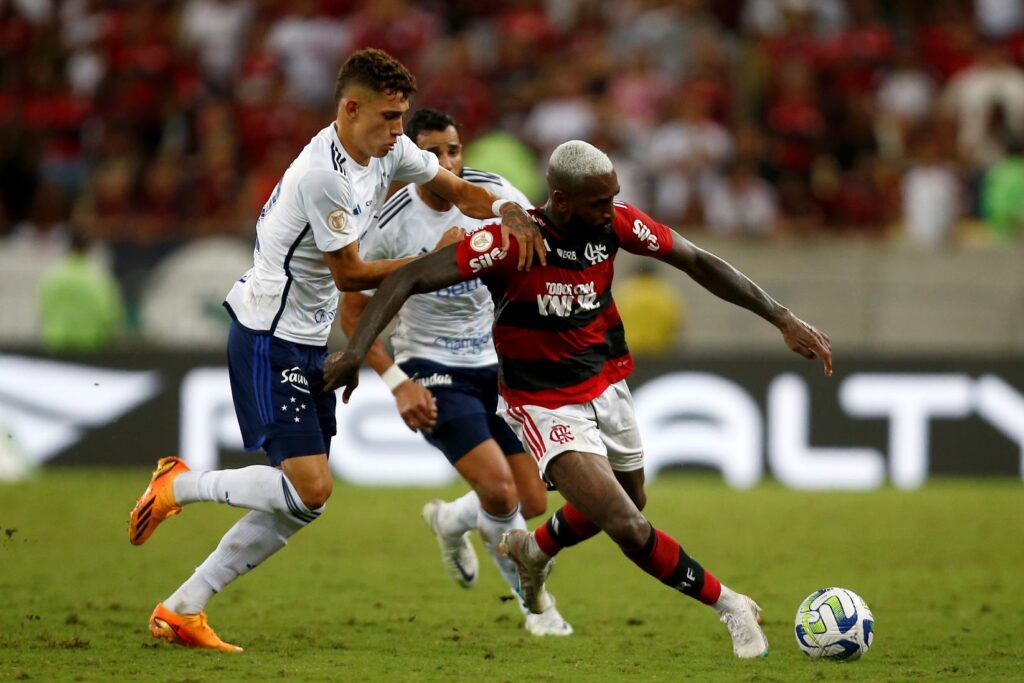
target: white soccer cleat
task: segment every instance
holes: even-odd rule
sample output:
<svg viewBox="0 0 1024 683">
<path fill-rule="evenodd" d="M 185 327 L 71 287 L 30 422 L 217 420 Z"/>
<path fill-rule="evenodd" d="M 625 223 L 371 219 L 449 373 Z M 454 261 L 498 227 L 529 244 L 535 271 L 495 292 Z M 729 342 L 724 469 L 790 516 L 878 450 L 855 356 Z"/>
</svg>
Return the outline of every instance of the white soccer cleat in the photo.
<svg viewBox="0 0 1024 683">
<path fill-rule="evenodd" d="M 456 542 L 452 543 L 447 540 L 440 528 L 438 521 L 438 515 L 445 502 L 439 499 L 428 501 L 423 507 L 421 513 L 422 519 L 435 536 L 440 547 L 443 566 L 451 579 L 464 588 L 470 588 L 476 584 L 479 566 L 478 558 L 469 540 L 469 532 L 462 534 Z"/>
<path fill-rule="evenodd" d="M 556 608 L 554 598 L 548 594 L 546 599 L 550 601 L 550 607 L 541 614 L 535 614 L 528 609 L 521 599 L 517 599 L 517 603 L 525 619 L 525 629 L 531 634 L 538 637 L 551 636 L 568 636 L 573 634 L 573 628 L 561 615 Z"/>
<path fill-rule="evenodd" d="M 761 617 L 761 609 L 754 600 L 745 595 L 739 594 L 723 587 L 723 592 L 719 602 L 715 607 L 720 615 L 720 619 L 727 627 L 733 642 L 733 650 L 736 657 L 746 659 L 766 657 L 769 650 L 768 641 L 760 625 L 763 621 Z"/>
<path fill-rule="evenodd" d="M 498 551 L 515 564 L 519 581 L 517 593 L 531 613 L 541 615 L 554 605 L 553 600 L 544 587 L 544 583 L 552 568 L 554 560 L 546 556 L 537 546 L 532 533 L 518 529 L 512 529 L 504 533 L 498 547 Z"/>
</svg>

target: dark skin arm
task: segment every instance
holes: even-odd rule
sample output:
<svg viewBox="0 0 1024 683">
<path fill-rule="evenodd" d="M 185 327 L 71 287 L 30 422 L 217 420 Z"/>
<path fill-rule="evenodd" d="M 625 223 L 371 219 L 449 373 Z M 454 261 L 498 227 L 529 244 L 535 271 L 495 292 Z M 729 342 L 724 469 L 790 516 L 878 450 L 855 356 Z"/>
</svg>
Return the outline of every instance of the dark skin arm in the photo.
<svg viewBox="0 0 1024 683">
<path fill-rule="evenodd" d="M 456 257 L 457 244 L 452 244 L 418 259 L 390 275 L 380 284 L 375 295 L 364 308 L 344 350 L 330 354 L 324 363 L 325 393 L 345 386 L 342 398 L 346 404 L 358 383 L 359 367 L 377 338 L 411 294 L 434 291 L 465 280 L 459 269 Z"/>
<path fill-rule="evenodd" d="M 822 358 L 825 376 L 832 376 L 831 342 L 827 335 L 796 317 L 786 308 L 774 300 L 755 283 L 727 262 L 717 256 L 698 247 L 673 231 L 673 244 L 671 252 L 660 259 L 682 271 L 710 292 L 723 299 L 753 312 L 776 326 L 782 334 L 785 342 L 790 349 L 810 359 Z"/>
<path fill-rule="evenodd" d="M 402 419 L 412 431 L 430 431 L 436 422 L 437 412 L 436 404 L 430 391 L 411 380 L 405 380 L 392 391 Z M 360 292 L 345 292 L 342 297 L 339 310 L 340 326 L 347 335 L 351 335 L 356 327 L 361 316 L 371 298 Z M 380 375 L 390 368 L 395 362 L 379 340 L 374 340 L 366 359 L 367 363 Z"/>
</svg>

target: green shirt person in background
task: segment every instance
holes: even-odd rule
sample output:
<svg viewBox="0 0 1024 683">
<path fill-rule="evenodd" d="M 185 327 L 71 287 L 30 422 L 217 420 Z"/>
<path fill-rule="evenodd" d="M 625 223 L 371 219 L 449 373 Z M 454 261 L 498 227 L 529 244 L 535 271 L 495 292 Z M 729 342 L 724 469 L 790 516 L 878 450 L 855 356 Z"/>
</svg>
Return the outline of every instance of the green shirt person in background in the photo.
<svg viewBox="0 0 1024 683">
<path fill-rule="evenodd" d="M 68 254 L 43 275 L 38 292 L 38 302 L 44 348 L 49 351 L 68 351 L 91 352 L 102 350 L 111 338 L 120 330 L 123 318 L 123 303 L 118 285 L 112 274 L 89 258 L 87 254 L 89 243 L 85 236 L 76 231 L 72 236 Z"/>
<path fill-rule="evenodd" d="M 984 177 L 981 190 L 981 204 L 982 214 L 992 234 L 1001 242 L 1007 243 L 1024 234 L 1024 144 L 1019 140 L 1014 140 L 1006 146 L 1006 156 L 988 170 Z"/>
</svg>

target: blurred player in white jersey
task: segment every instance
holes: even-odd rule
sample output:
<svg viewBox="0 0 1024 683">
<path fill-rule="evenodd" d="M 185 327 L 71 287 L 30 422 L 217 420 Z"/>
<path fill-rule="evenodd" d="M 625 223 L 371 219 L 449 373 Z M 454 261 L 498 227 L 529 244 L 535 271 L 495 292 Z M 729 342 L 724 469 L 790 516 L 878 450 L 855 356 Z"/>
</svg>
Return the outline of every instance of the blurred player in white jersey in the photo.
<svg viewBox="0 0 1024 683">
<path fill-rule="evenodd" d="M 517 244 L 545 259 L 538 230 L 523 208 L 440 167 L 436 155 L 418 149 L 403 133 L 402 117 L 417 86 L 414 77 L 395 59 L 378 49 L 356 51 L 341 67 L 336 84 L 337 119 L 318 133 L 287 168 L 259 216 L 253 267 L 235 283 L 224 302 L 233 320 L 228 340 L 229 380 L 246 450 L 264 449 L 271 465 L 194 473 L 178 458 L 161 458 L 149 485 L 130 515 L 129 538 L 134 545 L 144 544 L 159 523 L 193 502 L 217 502 L 250 509 L 180 588 L 156 607 L 149 621 L 153 636 L 175 644 L 234 652 L 242 649 L 221 640 L 206 623 L 205 605 L 213 595 L 284 546 L 288 538 L 320 515 L 334 485 L 328 463 L 331 437 L 336 433 L 334 393 L 321 391 L 327 337 L 337 310 L 339 290 L 359 290 L 375 286 L 389 273 L 410 259 L 363 262 L 358 253 L 358 235 L 375 228 L 391 181 L 419 183 L 455 204 L 464 213 L 481 219 L 501 215 L 506 237 L 513 234 Z M 432 420 L 435 407 L 429 397 L 413 409 L 420 420 Z"/>
<path fill-rule="evenodd" d="M 392 388 L 401 415 L 411 429 L 417 430 L 448 459 L 473 490 L 454 501 L 431 500 L 423 508 L 423 519 L 438 539 L 445 568 L 454 581 L 467 589 L 476 583 L 479 563 L 468 537 L 471 530 L 478 529 L 485 546 L 513 592 L 519 587 L 515 564 L 498 553 L 497 546 L 505 530 L 526 529 L 525 519 L 544 514 L 547 492 L 534 461 L 505 422 L 496 415 L 498 398 L 497 359 L 491 333 L 494 309 L 489 290 L 477 279 L 434 292 L 413 297 L 403 306 L 392 342 L 396 356 L 393 360 L 379 340 L 373 346 L 366 360 L 382 377 L 403 372 L 411 378 Z M 489 222 L 464 216 L 450 201 L 424 187 L 410 184 L 395 194 L 384 206 L 379 224 L 361 238 L 360 251 L 364 260 L 399 259 L 429 252 L 454 225 L 456 233 L 469 232 Z M 529 200 L 501 176 L 463 167 L 461 140 L 455 121 L 445 113 L 420 109 L 406 125 L 407 135 L 421 148 L 435 154 L 443 168 L 525 207 Z M 573 631 L 551 602 L 542 614 L 532 614 L 520 601 L 528 631 L 536 635 L 570 635 Z M 344 294 L 340 311 L 343 330 L 351 333 L 373 292 Z M 426 402 L 432 394 L 437 406 L 437 420 L 423 421 L 415 407 Z"/>
</svg>

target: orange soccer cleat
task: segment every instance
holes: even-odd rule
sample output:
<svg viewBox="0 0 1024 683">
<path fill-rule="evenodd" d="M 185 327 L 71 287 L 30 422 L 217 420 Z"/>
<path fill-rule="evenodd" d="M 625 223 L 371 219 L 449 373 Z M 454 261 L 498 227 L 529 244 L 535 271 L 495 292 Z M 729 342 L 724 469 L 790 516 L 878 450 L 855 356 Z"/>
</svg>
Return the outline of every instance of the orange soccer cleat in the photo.
<svg viewBox="0 0 1024 683">
<path fill-rule="evenodd" d="M 178 457 L 166 457 L 159 459 L 149 485 L 137 502 L 130 515 L 128 532 L 130 541 L 133 545 L 140 545 L 147 540 L 159 524 L 168 517 L 178 514 L 182 509 L 174 500 L 172 481 L 181 473 L 189 470 L 186 464 Z"/>
<path fill-rule="evenodd" d="M 195 615 L 181 615 L 173 612 L 166 608 L 163 603 L 159 603 L 154 610 L 148 622 L 153 638 L 165 640 L 169 643 L 190 647 L 195 647 L 235 653 L 245 651 L 241 647 L 222 641 L 212 629 L 208 626 L 205 611 Z"/>
</svg>

